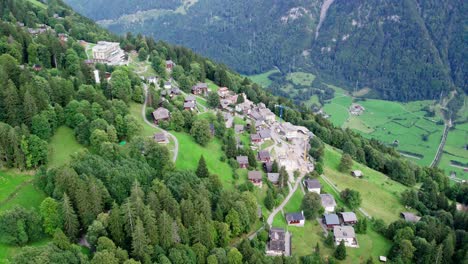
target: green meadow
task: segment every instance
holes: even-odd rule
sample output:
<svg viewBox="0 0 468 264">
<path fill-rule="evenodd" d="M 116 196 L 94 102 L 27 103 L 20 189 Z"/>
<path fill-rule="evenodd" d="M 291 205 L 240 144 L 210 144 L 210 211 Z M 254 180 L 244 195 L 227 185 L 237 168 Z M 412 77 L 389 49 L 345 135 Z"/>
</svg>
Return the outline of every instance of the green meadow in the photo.
<svg viewBox="0 0 468 264">
<path fill-rule="evenodd" d="M 65 164 L 69 162 L 71 158 L 71 155 L 84 149 L 82 145 L 77 142 L 72 129 L 64 126 L 59 127 L 54 135 L 51 139 L 49 145 L 49 158 L 48 167 L 58 167 Z"/>
<path fill-rule="evenodd" d="M 248 76 L 252 81 L 266 88 L 267 87 L 268 87 L 271 85 L 272 81 L 268 78 L 271 74 L 279 72 L 277 69 L 274 69 L 267 72 L 255 75 Z"/>
</svg>

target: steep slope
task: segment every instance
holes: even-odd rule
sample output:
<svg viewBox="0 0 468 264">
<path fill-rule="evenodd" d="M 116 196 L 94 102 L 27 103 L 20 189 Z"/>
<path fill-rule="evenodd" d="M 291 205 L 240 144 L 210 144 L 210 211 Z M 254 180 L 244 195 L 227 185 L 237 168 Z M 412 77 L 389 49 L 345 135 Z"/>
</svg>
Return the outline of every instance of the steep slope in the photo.
<svg viewBox="0 0 468 264">
<path fill-rule="evenodd" d="M 368 0 L 362 1 L 339 0 L 333 1 L 311 0 L 276 1 L 246 1 L 206 0 L 190 1 L 191 9 L 183 9 L 179 1 L 150 1 L 144 4 L 139 1 L 120 0 L 109 8 L 110 0 L 87 1 L 67 0 L 72 6 L 77 7 L 86 15 L 98 20 L 116 33 L 139 32 L 174 43 L 188 46 L 201 53 L 226 64 L 245 74 L 260 73 L 277 66 L 284 72 L 304 70 L 318 74 L 328 80 L 346 87 L 373 88 L 375 97 L 402 101 L 422 99 L 433 99 L 446 94 L 455 85 L 467 91 L 467 71 L 464 63 L 467 53 L 465 34 L 467 22 L 463 15 L 467 12 L 466 3 L 460 0 L 424 1 L 419 0 L 385 1 Z"/>
</svg>

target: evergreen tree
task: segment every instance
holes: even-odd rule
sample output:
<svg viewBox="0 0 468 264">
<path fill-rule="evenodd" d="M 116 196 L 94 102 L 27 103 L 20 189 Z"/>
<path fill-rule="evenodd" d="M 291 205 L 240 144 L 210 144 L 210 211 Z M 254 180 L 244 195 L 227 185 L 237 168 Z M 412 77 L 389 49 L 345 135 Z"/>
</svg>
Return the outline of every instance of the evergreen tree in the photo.
<svg viewBox="0 0 468 264">
<path fill-rule="evenodd" d="M 47 234 L 52 235 L 54 234 L 57 228 L 61 228 L 62 226 L 62 217 L 60 214 L 60 206 L 58 202 L 54 199 L 49 197 L 45 199 L 41 202 L 40 209 L 40 213 L 43 220 L 43 222 L 44 230 Z"/>
<path fill-rule="evenodd" d="M 220 100 L 218 94 L 215 92 L 210 92 L 208 96 L 207 102 L 210 107 L 215 109 L 219 107 L 220 105 Z"/>
<path fill-rule="evenodd" d="M 112 208 L 109 214 L 108 227 L 112 239 L 117 245 L 122 246 L 124 242 L 125 236 L 123 228 L 124 224 L 123 222 L 122 213 L 118 204 L 114 202 L 112 206 Z"/>
<path fill-rule="evenodd" d="M 13 81 L 9 80 L 6 87 L 3 91 L 3 108 L 5 112 L 4 113 L 6 122 L 12 126 L 14 126 L 19 125 L 20 121 L 20 114 L 19 108 L 20 104 L 20 100 L 17 89 L 14 84 Z"/>
<path fill-rule="evenodd" d="M 132 234 L 132 255 L 137 259 L 141 261 L 141 262 L 148 263 L 150 262 L 150 256 L 151 250 L 150 241 L 147 236 L 142 222 L 139 218 L 137 218 L 134 231 Z"/>
<path fill-rule="evenodd" d="M 159 243 L 163 249 L 168 249 L 172 246 L 174 242 L 173 221 L 173 220 L 169 214 L 165 211 L 163 211 L 160 216 L 159 219 L 158 223 L 159 229 L 158 227 L 159 233 Z"/>
<path fill-rule="evenodd" d="M 346 257 L 346 248 L 343 240 L 342 240 L 336 249 L 334 253 L 335 258 L 339 260 L 344 260 Z"/>
<path fill-rule="evenodd" d="M 143 219 L 144 223 L 145 231 L 148 235 L 149 240 L 152 245 L 156 245 L 158 242 L 158 230 L 156 221 L 156 217 L 154 213 L 150 208 L 149 206 L 146 206 L 144 213 L 144 217 Z"/>
<path fill-rule="evenodd" d="M 190 133 L 194 138 L 197 143 L 203 146 L 207 145 L 211 138 L 210 128 L 209 124 L 207 120 L 201 119 L 203 120 L 196 120 L 193 124 Z"/>
<path fill-rule="evenodd" d="M 79 227 L 78 219 L 68 196 L 66 193 L 64 193 L 62 203 L 61 210 L 63 221 L 63 229 L 67 236 L 73 240 L 75 240 L 78 233 Z"/>
<path fill-rule="evenodd" d="M 265 206 L 268 210 L 272 210 L 275 204 L 275 200 L 273 195 L 273 191 L 270 189 L 268 189 L 267 194 L 264 201 Z"/>
<path fill-rule="evenodd" d="M 257 167 L 257 159 L 255 155 L 255 154 L 251 148 L 247 148 L 247 154 L 249 165 L 250 167 L 255 168 Z"/>
<path fill-rule="evenodd" d="M 320 196 L 316 193 L 312 192 L 307 192 L 303 198 L 301 205 L 301 210 L 303 210 L 305 218 L 309 219 L 310 220 L 316 218 L 322 208 L 321 204 L 321 200 Z"/>
<path fill-rule="evenodd" d="M 210 174 L 206 164 L 206 162 L 203 155 L 202 154 L 199 160 L 196 172 L 196 175 L 200 178 L 208 178 Z"/>
<path fill-rule="evenodd" d="M 241 233 L 242 229 L 240 221 L 240 217 L 238 212 L 235 210 L 233 209 L 232 208 L 226 216 L 225 222 L 229 225 L 231 229 L 231 233 L 235 236 L 239 235 Z"/>
<path fill-rule="evenodd" d="M 350 171 L 352 167 L 353 163 L 353 161 L 350 155 L 346 153 L 344 154 L 343 154 L 339 165 L 339 169 L 340 171 L 345 173 Z"/>
<path fill-rule="evenodd" d="M 237 155 L 237 150 L 236 141 L 234 137 L 235 136 L 231 134 L 233 133 L 229 133 L 226 139 L 226 143 L 225 150 L 227 158 L 235 158 Z"/>
</svg>

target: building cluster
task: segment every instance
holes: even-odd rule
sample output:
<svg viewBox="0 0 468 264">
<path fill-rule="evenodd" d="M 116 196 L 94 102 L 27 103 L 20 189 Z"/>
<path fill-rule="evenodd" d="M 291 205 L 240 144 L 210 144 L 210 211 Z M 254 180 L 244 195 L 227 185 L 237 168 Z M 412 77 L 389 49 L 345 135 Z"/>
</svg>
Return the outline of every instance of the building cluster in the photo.
<svg viewBox="0 0 468 264">
<path fill-rule="evenodd" d="M 97 63 L 102 63 L 112 65 L 124 65 L 128 64 L 125 53 L 120 47 L 120 43 L 116 42 L 98 41 L 98 43 L 92 48 L 93 56 L 92 62 Z"/>
</svg>

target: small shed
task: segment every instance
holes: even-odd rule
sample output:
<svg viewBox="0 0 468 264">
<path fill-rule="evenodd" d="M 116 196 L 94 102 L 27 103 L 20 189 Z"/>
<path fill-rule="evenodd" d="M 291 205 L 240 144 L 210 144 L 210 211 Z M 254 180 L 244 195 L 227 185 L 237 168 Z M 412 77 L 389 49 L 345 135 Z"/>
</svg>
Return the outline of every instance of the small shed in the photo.
<svg viewBox="0 0 468 264">
<path fill-rule="evenodd" d="M 363 176 L 362 171 L 358 170 L 355 170 L 351 172 L 353 177 L 360 178 Z"/>
</svg>

